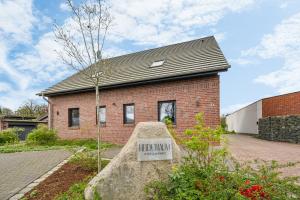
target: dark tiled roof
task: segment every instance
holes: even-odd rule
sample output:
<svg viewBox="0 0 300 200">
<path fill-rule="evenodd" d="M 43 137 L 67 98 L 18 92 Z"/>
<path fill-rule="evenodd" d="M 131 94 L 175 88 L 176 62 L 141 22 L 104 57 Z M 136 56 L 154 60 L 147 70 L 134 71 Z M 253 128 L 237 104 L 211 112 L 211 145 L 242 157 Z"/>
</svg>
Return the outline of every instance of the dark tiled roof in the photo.
<svg viewBox="0 0 300 200">
<path fill-rule="evenodd" d="M 110 70 L 110 75 L 103 77 L 99 86 L 104 88 L 110 86 L 134 83 L 165 78 L 176 77 L 185 75 L 198 74 L 210 72 L 215 72 L 227 70 L 230 67 L 216 41 L 214 36 L 208 37 L 181 43 L 166 46 L 115 57 L 105 60 L 106 65 Z M 65 93 L 69 93 L 91 89 L 93 86 L 92 82 L 85 77 L 82 73 L 77 73 L 72 76 L 47 89 L 42 92 L 45 96 L 48 96 Z M 154 61 L 158 61 L 162 60 L 166 61 L 162 65 L 157 67 L 150 67 Z"/>
</svg>

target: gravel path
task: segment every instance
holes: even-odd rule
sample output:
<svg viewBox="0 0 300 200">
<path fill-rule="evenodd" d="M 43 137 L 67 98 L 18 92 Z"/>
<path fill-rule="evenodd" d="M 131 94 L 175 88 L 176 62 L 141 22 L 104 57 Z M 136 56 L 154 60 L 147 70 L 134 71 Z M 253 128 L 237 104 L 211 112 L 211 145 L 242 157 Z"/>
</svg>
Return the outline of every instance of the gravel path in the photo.
<svg viewBox="0 0 300 200">
<path fill-rule="evenodd" d="M 0 154 L 0 199 L 3 200 L 7 199 L 12 196 L 17 192 L 27 185 L 47 172 L 73 153 L 63 150 L 50 150 L 48 151 L 22 152 L 14 153 Z"/>
<path fill-rule="evenodd" d="M 235 135 L 227 135 L 228 140 L 227 142 L 228 148 L 231 153 L 237 160 L 241 161 L 245 161 L 257 159 L 260 159 L 268 161 L 275 160 L 280 163 L 295 162 L 300 161 L 300 144 L 293 144 L 289 143 L 268 141 L 256 138 L 252 136 L 243 134 L 237 134 Z M 296 166 L 288 168 L 282 169 L 283 175 L 289 175 L 287 176 L 293 175 L 300 176 L 300 164 L 297 164 Z"/>
</svg>

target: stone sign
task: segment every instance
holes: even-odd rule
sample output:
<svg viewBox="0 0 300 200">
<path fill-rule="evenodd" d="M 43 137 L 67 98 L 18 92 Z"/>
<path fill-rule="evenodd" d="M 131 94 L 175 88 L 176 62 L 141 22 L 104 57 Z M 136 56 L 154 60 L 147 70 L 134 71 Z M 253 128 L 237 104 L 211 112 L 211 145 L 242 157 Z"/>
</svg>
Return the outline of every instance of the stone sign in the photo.
<svg viewBox="0 0 300 200">
<path fill-rule="evenodd" d="M 89 200 L 93 200 L 95 192 L 99 194 L 103 200 L 143 200 L 147 199 L 144 190 L 145 186 L 152 181 L 157 180 L 161 180 L 167 178 L 171 171 L 173 166 L 180 163 L 181 156 L 180 149 L 177 145 L 167 129 L 165 124 L 161 122 L 139 122 L 136 126 L 129 140 L 118 155 L 113 158 L 110 162 L 97 176 L 92 179 L 85 190 L 85 199 Z"/>
<path fill-rule="evenodd" d="M 137 154 L 138 161 L 143 161 L 162 160 L 171 160 L 172 158 L 172 140 L 169 138 L 161 138 L 159 139 L 138 139 L 137 144 Z"/>
</svg>

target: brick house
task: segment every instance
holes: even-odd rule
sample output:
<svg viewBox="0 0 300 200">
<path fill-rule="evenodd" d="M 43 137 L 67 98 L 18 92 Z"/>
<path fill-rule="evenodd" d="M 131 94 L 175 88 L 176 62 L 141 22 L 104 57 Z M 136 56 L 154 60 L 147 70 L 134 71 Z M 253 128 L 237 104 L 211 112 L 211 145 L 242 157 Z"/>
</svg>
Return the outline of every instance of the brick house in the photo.
<svg viewBox="0 0 300 200">
<path fill-rule="evenodd" d="M 237 132 L 244 133 L 251 133 L 258 134 L 258 122 L 260 118 L 279 116 L 296 115 L 300 115 L 300 91 L 295 92 L 261 99 L 230 114 L 226 116 L 226 123 L 227 121 L 229 131 L 233 130 Z"/>
<path fill-rule="evenodd" d="M 204 112 L 206 124 L 211 127 L 219 126 L 220 106 L 220 89 L 219 72 L 227 71 L 229 66 L 214 37 L 213 36 L 143 51 L 107 59 L 111 72 L 109 76 L 104 76 L 103 81 L 100 85 L 100 117 L 102 140 L 117 143 L 125 143 L 128 139 L 136 124 L 143 121 L 162 121 L 167 117 L 172 120 L 177 131 L 181 132 L 185 129 L 194 125 L 194 115 L 199 112 Z M 96 137 L 97 118 L 95 100 L 95 89 L 87 80 L 77 73 L 40 93 L 41 96 L 48 97 L 49 107 L 49 126 L 57 130 L 60 137 L 69 139 L 80 138 L 92 138 Z"/>
</svg>

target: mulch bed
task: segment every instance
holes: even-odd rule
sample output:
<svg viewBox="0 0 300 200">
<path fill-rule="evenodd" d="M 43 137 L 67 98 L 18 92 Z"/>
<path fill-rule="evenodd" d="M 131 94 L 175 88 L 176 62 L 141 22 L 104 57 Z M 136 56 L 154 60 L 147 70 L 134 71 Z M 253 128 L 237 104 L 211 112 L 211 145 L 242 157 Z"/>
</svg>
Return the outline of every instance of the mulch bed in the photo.
<svg viewBox="0 0 300 200">
<path fill-rule="evenodd" d="M 96 173 L 93 171 L 84 169 L 76 164 L 71 163 L 67 163 L 47 178 L 37 186 L 27 193 L 24 195 L 25 199 L 32 200 L 53 200 L 59 194 L 68 191 L 71 185 L 72 185 L 77 182 L 79 182 L 83 180 L 87 177 Z M 34 195 L 30 195 L 33 191 Z"/>
</svg>

